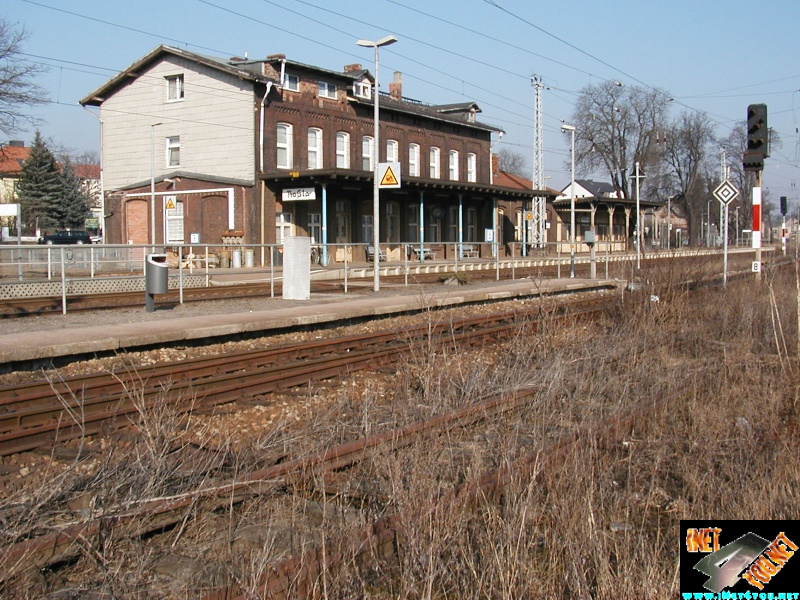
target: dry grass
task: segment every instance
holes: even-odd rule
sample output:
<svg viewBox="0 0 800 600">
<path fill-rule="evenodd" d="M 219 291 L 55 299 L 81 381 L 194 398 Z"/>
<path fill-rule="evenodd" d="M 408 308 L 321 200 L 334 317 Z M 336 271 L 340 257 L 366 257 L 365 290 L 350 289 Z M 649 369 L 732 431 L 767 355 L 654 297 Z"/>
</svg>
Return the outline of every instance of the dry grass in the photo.
<svg viewBox="0 0 800 600">
<path fill-rule="evenodd" d="M 396 599 L 640 598 L 678 592 L 679 519 L 796 519 L 800 510 L 800 454 L 798 446 L 798 273 L 764 273 L 762 283 L 729 284 L 728 289 L 688 294 L 682 284 L 694 275 L 665 267 L 642 274 L 659 291 L 658 303 L 648 295 L 626 298 L 623 314 L 597 321 L 566 324 L 546 318 L 542 328 L 522 324 L 518 336 L 487 352 L 419 345 L 393 378 L 356 379 L 335 389 L 308 390 L 306 426 L 301 430 L 282 424 L 247 443 L 232 439 L 214 454 L 176 462 L 189 449 L 186 419 L 157 408 L 141 406 L 143 435 L 111 451 L 86 475 L 47 479 L 36 493 L 0 500 L 4 544 L 51 525 L 53 513 L 96 515 L 113 506 L 130 505 L 144 499 L 192 492 L 208 484 L 212 476 L 233 478 L 290 449 L 303 454 L 452 411 L 498 391 L 534 386 L 538 391 L 523 411 L 464 432 L 424 438 L 406 451 L 385 455 L 334 477 L 311 472 L 305 484 L 206 513 L 197 506 L 180 524 L 150 538 L 87 539 L 81 558 L 64 568 L 37 574 L 0 591 L 7 597 L 47 596 L 61 590 L 58 597 L 187 598 L 235 582 L 247 598 L 259 598 L 261 578 L 289 556 L 300 556 L 314 546 L 326 557 L 373 519 L 397 514 L 400 532 L 393 557 L 364 564 L 351 559 L 313 582 L 316 597 Z M 654 416 L 613 442 L 588 437 L 552 462 L 536 462 L 532 472 L 518 470 L 501 494 L 476 498 L 451 492 L 490 472 L 536 454 L 562 436 L 644 402 L 656 407 Z"/>
</svg>

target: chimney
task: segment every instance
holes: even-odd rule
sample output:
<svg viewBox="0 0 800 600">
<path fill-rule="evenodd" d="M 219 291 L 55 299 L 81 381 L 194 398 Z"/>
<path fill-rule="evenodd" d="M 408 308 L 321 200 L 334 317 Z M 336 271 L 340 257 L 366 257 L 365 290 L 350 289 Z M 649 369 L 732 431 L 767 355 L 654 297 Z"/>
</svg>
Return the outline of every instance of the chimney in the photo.
<svg viewBox="0 0 800 600">
<path fill-rule="evenodd" d="M 344 72 L 346 73 L 350 73 L 360 71 L 362 70 L 362 65 L 360 64 L 350 64 L 344 66 Z"/>
<path fill-rule="evenodd" d="M 495 174 L 499 173 L 500 169 L 500 158 L 498 154 L 492 152 L 491 157 L 492 169 L 492 173 Z"/>
<path fill-rule="evenodd" d="M 389 93 L 390 97 L 396 100 L 401 100 L 403 96 L 402 95 L 402 73 L 395 70 L 393 81 L 389 85 Z"/>
</svg>

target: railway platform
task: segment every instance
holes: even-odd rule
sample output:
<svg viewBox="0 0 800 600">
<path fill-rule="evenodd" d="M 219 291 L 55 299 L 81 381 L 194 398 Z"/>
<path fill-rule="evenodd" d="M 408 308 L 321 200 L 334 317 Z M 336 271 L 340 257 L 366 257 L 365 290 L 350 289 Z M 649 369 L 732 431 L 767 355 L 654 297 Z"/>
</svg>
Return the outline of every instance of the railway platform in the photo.
<svg viewBox="0 0 800 600">
<path fill-rule="evenodd" d="M 98 311 L 91 316 L 49 315 L 11 329 L 9 322 L 0 322 L 0 370 L 6 372 L 24 363 L 44 365 L 71 357 L 87 357 L 167 345 L 230 338 L 297 327 L 329 324 L 373 316 L 387 316 L 486 301 L 535 297 L 595 290 L 617 290 L 620 282 L 612 280 L 572 279 L 535 279 L 526 278 L 473 284 L 454 287 L 441 285 L 416 288 L 383 288 L 378 292 L 370 291 L 349 295 L 312 293 L 310 299 L 301 301 L 276 298 L 251 299 L 247 305 L 230 301 L 163 307 L 147 314 L 146 310 Z"/>
</svg>

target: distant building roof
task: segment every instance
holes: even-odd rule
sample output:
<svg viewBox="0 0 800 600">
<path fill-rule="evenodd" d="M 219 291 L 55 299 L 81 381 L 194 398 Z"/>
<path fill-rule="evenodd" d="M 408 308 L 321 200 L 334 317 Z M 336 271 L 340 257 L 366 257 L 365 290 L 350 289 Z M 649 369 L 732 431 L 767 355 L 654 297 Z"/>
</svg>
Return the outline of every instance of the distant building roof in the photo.
<svg viewBox="0 0 800 600">
<path fill-rule="evenodd" d="M 31 149 L 20 144 L 15 143 L 0 147 L 0 177 L 9 177 L 13 176 L 18 177 L 21 173 L 23 163 L 29 156 Z"/>
</svg>

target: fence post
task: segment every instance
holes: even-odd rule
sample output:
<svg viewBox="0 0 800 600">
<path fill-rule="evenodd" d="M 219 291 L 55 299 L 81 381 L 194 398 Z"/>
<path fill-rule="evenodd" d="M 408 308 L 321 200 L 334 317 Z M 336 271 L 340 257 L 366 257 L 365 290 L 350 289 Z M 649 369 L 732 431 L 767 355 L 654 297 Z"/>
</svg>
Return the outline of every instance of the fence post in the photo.
<svg viewBox="0 0 800 600">
<path fill-rule="evenodd" d="M 62 247 L 60 250 L 61 278 L 62 302 L 62 314 L 67 314 L 66 284 L 65 257 L 65 249 Z"/>
</svg>

